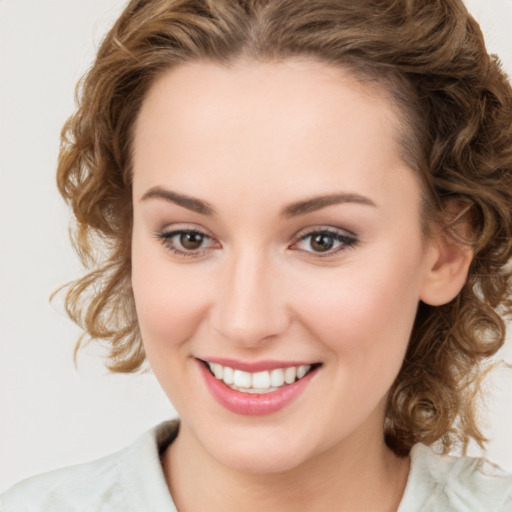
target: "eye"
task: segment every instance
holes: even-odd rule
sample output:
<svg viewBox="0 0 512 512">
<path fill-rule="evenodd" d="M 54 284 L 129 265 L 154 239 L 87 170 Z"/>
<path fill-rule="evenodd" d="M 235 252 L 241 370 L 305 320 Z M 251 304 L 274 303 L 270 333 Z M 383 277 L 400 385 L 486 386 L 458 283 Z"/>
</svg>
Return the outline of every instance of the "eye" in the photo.
<svg viewBox="0 0 512 512">
<path fill-rule="evenodd" d="M 316 256 L 330 256 L 336 254 L 341 251 L 354 246 L 357 242 L 357 238 L 353 235 L 349 235 L 348 233 L 332 229 L 316 229 L 299 235 L 299 240 L 293 244 L 291 248 L 307 252 L 312 253 Z"/>
<path fill-rule="evenodd" d="M 180 244 L 184 249 L 193 251 L 199 249 L 202 245 L 205 239 L 204 234 L 197 232 L 192 231 L 190 232 L 183 232 L 177 236 Z"/>
<path fill-rule="evenodd" d="M 157 233 L 156 235 L 162 242 L 164 246 L 174 254 L 183 257 L 199 257 L 203 256 L 215 247 L 215 243 L 213 239 L 204 233 L 198 230 L 182 229 L 172 230 L 172 231 Z"/>
</svg>

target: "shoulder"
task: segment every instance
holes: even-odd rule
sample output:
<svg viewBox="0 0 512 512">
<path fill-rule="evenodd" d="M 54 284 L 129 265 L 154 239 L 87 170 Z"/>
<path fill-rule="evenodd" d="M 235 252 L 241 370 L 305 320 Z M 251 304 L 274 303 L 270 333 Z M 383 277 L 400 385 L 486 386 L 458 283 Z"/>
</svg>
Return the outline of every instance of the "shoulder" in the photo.
<svg viewBox="0 0 512 512">
<path fill-rule="evenodd" d="M 411 468 L 409 477 L 402 502 L 398 512 L 412 512 L 416 510 L 421 510 L 425 512 L 443 510 L 466 512 L 488 510 L 495 512 L 512 512 L 512 475 L 502 470 L 497 466 L 483 458 L 463 457 L 436 454 L 431 448 L 422 444 L 416 444 L 411 451 Z"/>
<path fill-rule="evenodd" d="M 118 511 L 133 512 L 147 509 L 149 501 L 155 505 L 151 510 L 173 510 L 172 502 L 165 480 L 159 458 L 159 449 L 173 441 L 177 434 L 178 422 L 165 422 L 145 433 L 131 445 L 120 451 L 95 461 L 53 471 L 27 479 L 17 484 L 0 496 L 0 512 L 57 512 L 92 511 L 101 510 L 105 512 Z"/>
</svg>

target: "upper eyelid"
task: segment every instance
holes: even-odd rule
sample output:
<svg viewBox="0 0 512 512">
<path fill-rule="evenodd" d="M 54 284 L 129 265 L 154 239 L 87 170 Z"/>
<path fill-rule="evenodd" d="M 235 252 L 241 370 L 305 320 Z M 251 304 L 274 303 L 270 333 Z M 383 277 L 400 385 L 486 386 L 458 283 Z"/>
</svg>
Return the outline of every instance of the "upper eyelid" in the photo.
<svg viewBox="0 0 512 512">
<path fill-rule="evenodd" d="M 295 239 L 306 236 L 311 234 L 325 232 L 340 233 L 352 237 L 357 238 L 357 235 L 353 232 L 344 228 L 341 228 L 333 226 L 310 226 L 312 227 L 302 228 L 294 233 L 291 239 Z M 168 225 L 157 231 L 157 234 L 165 235 L 183 232 L 196 232 L 211 238 L 216 238 L 207 229 L 196 227 L 192 225 L 183 226 L 177 225 L 179 226 Z"/>
<path fill-rule="evenodd" d="M 162 236 L 176 236 L 177 234 L 184 233 L 197 233 L 202 235 L 207 238 L 214 238 L 209 235 L 203 231 L 198 229 L 185 229 L 179 228 L 177 229 L 173 229 L 165 230 L 165 229 L 157 232 L 157 234 L 161 235 Z"/>
<path fill-rule="evenodd" d="M 176 231 L 194 231 L 203 232 L 207 234 L 208 230 L 199 224 L 183 222 L 173 222 L 175 223 L 165 224 L 162 228 L 158 229 L 158 232 L 164 233 Z"/>
<path fill-rule="evenodd" d="M 166 225 L 160 229 L 159 228 L 156 232 L 157 235 L 162 236 L 174 234 L 184 232 L 192 232 L 199 233 L 204 236 L 213 240 L 217 238 L 207 229 L 201 226 L 191 223 L 192 224 L 182 223 L 177 223 L 173 224 Z"/>
<path fill-rule="evenodd" d="M 157 237 L 161 239 L 170 239 L 175 237 L 183 233 L 196 233 L 201 235 L 207 240 L 215 241 L 216 239 L 203 231 L 196 229 L 181 229 L 177 229 L 165 230 L 158 231 L 156 234 Z"/>
<path fill-rule="evenodd" d="M 340 234 L 349 238 L 353 238 L 357 239 L 358 237 L 355 233 L 347 229 L 333 226 L 326 225 L 322 226 L 314 226 L 302 229 L 296 232 L 294 239 L 298 240 L 313 234 L 327 232 L 336 234 Z"/>
</svg>

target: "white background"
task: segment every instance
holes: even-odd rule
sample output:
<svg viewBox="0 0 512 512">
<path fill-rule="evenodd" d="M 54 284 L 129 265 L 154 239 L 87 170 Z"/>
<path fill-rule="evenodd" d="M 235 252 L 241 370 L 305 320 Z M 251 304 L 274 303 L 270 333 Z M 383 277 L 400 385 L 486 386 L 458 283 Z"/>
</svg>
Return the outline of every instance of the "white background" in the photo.
<svg viewBox="0 0 512 512">
<path fill-rule="evenodd" d="M 89 350 L 79 357 L 78 372 L 72 364 L 73 347 L 79 331 L 65 316 L 59 303 L 49 304 L 48 297 L 55 288 L 79 275 L 80 268 L 70 247 L 67 235 L 68 212 L 57 193 L 54 178 L 61 125 L 73 110 L 73 87 L 90 62 L 101 37 L 119 12 L 125 0 L 0 0 L 0 310 L 0 491 L 27 476 L 50 469 L 92 459 L 121 448 L 155 423 L 174 415 L 174 411 L 151 375 L 111 375 L 104 369 L 98 351 Z M 486 420 L 489 426 L 487 432 L 493 439 L 488 452 L 491 459 L 512 471 L 512 378 L 503 369 L 497 375 L 489 392 L 491 411 Z M 499 53 L 508 71 L 512 76 L 512 0 L 473 0 L 466 3 L 482 24 L 490 51 Z M 512 362 L 510 342 L 502 356 Z"/>
</svg>

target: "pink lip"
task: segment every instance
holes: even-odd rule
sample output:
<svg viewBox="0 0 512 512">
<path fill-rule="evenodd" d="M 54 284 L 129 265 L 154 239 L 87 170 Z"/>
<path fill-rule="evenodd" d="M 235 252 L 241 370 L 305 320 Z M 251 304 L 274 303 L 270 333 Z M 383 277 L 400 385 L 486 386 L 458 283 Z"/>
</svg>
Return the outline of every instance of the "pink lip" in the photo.
<svg viewBox="0 0 512 512">
<path fill-rule="evenodd" d="M 284 386 L 273 392 L 262 394 L 250 394 L 237 391 L 230 388 L 223 382 L 215 378 L 202 362 L 197 361 L 201 372 L 209 390 L 217 402 L 232 412 L 239 414 L 253 416 L 270 414 L 278 411 L 282 409 L 292 402 L 301 395 L 317 372 L 317 369 L 313 369 L 306 376 L 292 384 Z"/>
<path fill-rule="evenodd" d="M 254 373 L 254 372 L 270 370 L 295 366 L 297 367 L 303 365 L 314 364 L 310 362 L 286 361 L 267 360 L 252 362 L 246 362 L 225 358 L 207 358 L 200 358 L 201 360 L 219 364 L 223 366 L 227 366 L 231 368 Z"/>
</svg>

